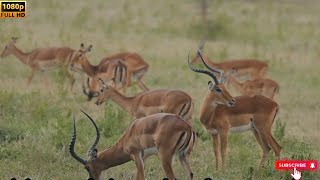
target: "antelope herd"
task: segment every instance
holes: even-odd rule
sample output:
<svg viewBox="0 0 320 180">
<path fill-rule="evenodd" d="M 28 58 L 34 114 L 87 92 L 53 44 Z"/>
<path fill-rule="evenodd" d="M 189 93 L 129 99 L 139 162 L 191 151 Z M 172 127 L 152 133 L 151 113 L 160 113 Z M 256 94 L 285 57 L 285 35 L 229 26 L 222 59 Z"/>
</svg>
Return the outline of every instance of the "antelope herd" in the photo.
<svg viewBox="0 0 320 180">
<path fill-rule="evenodd" d="M 149 67 L 148 63 L 138 54 L 134 52 L 124 52 L 105 57 L 95 66 L 87 59 L 87 53 L 91 51 L 92 45 L 86 47 L 82 43 L 79 50 L 65 47 L 38 48 L 26 53 L 16 47 L 17 38 L 13 37 L 1 54 L 1 58 L 12 55 L 31 68 L 27 84 L 29 86 L 36 71 L 44 71 L 60 67 L 70 81 L 70 87 L 72 91 L 75 80 L 74 72 L 87 76 L 86 83 L 82 84 L 83 90 L 89 101 L 96 97 L 96 105 L 100 105 L 110 99 L 120 106 L 124 110 L 131 114 L 135 119 L 115 144 L 105 150 L 99 151 L 96 148 L 100 138 L 99 128 L 92 118 L 86 113 L 81 110 L 88 118 L 95 128 L 96 134 L 96 139 L 88 151 L 88 156 L 86 160 L 75 154 L 76 130 L 75 118 L 73 114 L 73 132 L 69 149 L 71 156 L 86 167 L 90 179 L 98 180 L 103 178 L 101 173 L 106 169 L 123 164 L 129 161 L 134 161 L 137 170 L 136 175 L 137 180 L 145 179 L 144 172 L 144 163 L 146 158 L 157 154 L 168 180 L 176 179 L 172 166 L 173 155 L 177 154 L 189 180 L 193 178 L 194 174 L 191 170 L 189 159 L 196 140 L 196 134 L 192 127 L 193 123 L 194 101 L 191 95 L 181 90 L 173 89 L 149 89 L 142 80 Z M 274 151 L 276 158 L 280 158 L 281 147 L 272 135 L 271 128 L 280 106 L 275 102 L 274 98 L 280 87 L 277 82 L 266 77 L 268 65 L 260 60 L 250 59 L 227 61 L 215 63 L 202 55 L 203 41 L 198 48 L 197 54 L 190 60 L 189 53 L 187 61 L 189 67 L 192 72 L 208 75 L 213 80 L 208 82 L 208 92 L 204 99 L 199 111 L 199 120 L 211 136 L 216 169 L 219 169 L 220 156 L 222 163 L 222 170 L 225 166 L 228 140 L 228 133 L 234 133 L 252 131 L 262 150 L 262 156 L 260 160 L 259 169 L 263 167 L 270 149 Z M 126 91 L 132 84 L 133 79 L 142 91 L 134 96 L 127 96 Z M 231 84 L 241 95 L 234 97 L 229 93 L 225 84 Z M 193 63 L 202 63 L 207 69 L 194 68 Z"/>
</svg>

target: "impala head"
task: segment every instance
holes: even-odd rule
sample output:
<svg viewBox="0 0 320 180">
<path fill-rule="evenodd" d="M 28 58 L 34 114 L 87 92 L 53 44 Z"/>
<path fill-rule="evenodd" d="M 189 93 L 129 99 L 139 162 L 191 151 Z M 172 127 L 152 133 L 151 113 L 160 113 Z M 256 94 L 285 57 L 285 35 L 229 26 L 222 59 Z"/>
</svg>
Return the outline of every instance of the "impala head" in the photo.
<svg viewBox="0 0 320 180">
<path fill-rule="evenodd" d="M 82 84 L 83 92 L 88 98 L 87 100 L 90 101 L 92 98 L 97 97 L 98 97 L 100 93 L 99 92 L 98 82 L 97 82 L 96 78 L 91 78 L 87 77 L 87 82 L 86 80 L 87 85 Z"/>
<path fill-rule="evenodd" d="M 188 64 L 190 69 L 195 72 L 205 74 L 209 76 L 213 79 L 214 83 L 211 81 L 208 82 L 208 89 L 211 91 L 210 95 L 215 97 L 214 98 L 215 103 L 230 106 L 228 107 L 232 107 L 235 105 L 235 101 L 234 99 L 229 93 L 226 89 L 224 85 L 221 81 L 222 81 L 223 73 L 221 70 L 215 69 L 214 70 L 214 72 L 222 72 L 220 79 L 217 79 L 217 78 L 213 72 L 205 70 L 197 69 L 192 66 L 190 62 L 189 56 L 190 52 L 188 55 Z M 203 62 L 205 63 L 199 50 L 198 49 L 198 53 Z M 213 70 L 213 68 L 210 67 L 210 70 Z"/>
<path fill-rule="evenodd" d="M 99 81 L 101 88 L 100 93 L 95 104 L 97 105 L 101 105 L 101 104 L 109 99 L 112 94 L 113 91 L 115 91 L 113 87 L 107 84 L 100 78 L 99 77 Z"/>
<path fill-rule="evenodd" d="M 196 53 L 195 57 L 192 59 L 191 64 L 197 63 L 201 63 L 201 59 L 200 58 L 199 53 Z M 203 37 L 202 40 L 199 42 L 198 49 L 199 50 L 202 52 L 205 44 L 205 40 Z"/>
<path fill-rule="evenodd" d="M 0 57 L 3 58 L 4 58 L 12 53 L 12 50 L 16 49 L 15 48 L 15 44 L 18 38 L 16 37 L 12 37 L 10 42 L 7 44 L 6 45 L 4 48 L 4 50 L 2 52 Z"/>
<path fill-rule="evenodd" d="M 74 150 L 74 146 L 76 141 L 76 132 L 75 117 L 73 113 L 73 132 L 69 148 L 69 151 L 72 157 L 85 166 L 86 171 L 88 172 L 89 176 L 88 180 L 90 179 L 99 180 L 101 177 L 102 179 L 101 174 L 104 169 L 103 164 L 99 161 L 96 147 L 99 141 L 100 135 L 99 130 L 96 124 L 90 116 L 83 111 L 81 110 L 88 118 L 91 122 L 95 128 L 96 132 L 96 138 L 94 142 L 89 149 L 87 153 L 87 157 L 88 156 L 86 160 L 80 157 L 76 154 Z"/>
<path fill-rule="evenodd" d="M 82 69 L 81 65 L 87 61 L 88 61 L 87 56 L 86 58 L 86 53 L 91 51 L 92 47 L 92 45 L 91 45 L 86 48 L 84 48 L 84 44 L 82 42 L 80 45 L 80 49 L 76 52 L 72 60 L 71 61 L 70 65 L 72 70 L 78 70 L 82 71 Z"/>
</svg>

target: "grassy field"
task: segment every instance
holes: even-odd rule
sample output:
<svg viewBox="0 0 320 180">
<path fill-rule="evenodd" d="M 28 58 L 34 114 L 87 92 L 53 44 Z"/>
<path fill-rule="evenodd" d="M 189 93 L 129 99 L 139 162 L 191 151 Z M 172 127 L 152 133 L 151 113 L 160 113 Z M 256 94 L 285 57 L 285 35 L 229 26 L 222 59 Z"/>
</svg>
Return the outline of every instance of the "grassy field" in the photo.
<svg viewBox="0 0 320 180">
<path fill-rule="evenodd" d="M 186 62 L 188 51 L 196 49 L 203 30 L 199 3 L 195 0 L 158 1 L 138 0 L 134 1 L 122 0 L 73 1 L 33 0 L 28 2 L 28 17 L 23 19 L 0 19 L 0 45 L 1 51 L 12 36 L 20 37 L 16 45 L 26 52 L 38 47 L 67 46 L 77 49 L 81 42 L 93 45 L 93 51 L 87 55 L 93 63 L 98 63 L 102 57 L 121 51 L 135 51 L 142 55 L 151 66 L 144 79 L 146 84 L 152 89 L 163 88 L 176 88 L 188 92 L 193 98 L 195 103 L 194 128 L 200 134 L 190 161 L 196 180 L 201 180 L 207 177 L 218 179 L 290 179 L 290 172 L 277 172 L 274 168 L 275 155 L 271 152 L 265 169 L 259 171 L 257 167 L 260 158 L 261 150 L 251 133 L 233 134 L 229 136 L 227 167 L 226 172 L 215 171 L 212 144 L 209 136 L 200 124 L 198 118 L 199 109 L 207 90 L 208 77 L 193 73 L 188 68 Z M 282 157 L 290 159 L 320 159 L 320 109 L 319 102 L 320 78 L 319 74 L 320 64 L 320 30 L 319 11 L 320 1 L 289 0 L 275 1 L 264 0 L 256 1 L 245 0 L 221 1 L 216 0 L 209 3 L 208 13 L 210 22 L 205 54 L 216 60 L 243 58 L 257 58 L 269 63 L 268 77 L 277 80 L 280 85 L 280 94 L 275 98 L 281 107 L 272 130 L 283 149 Z M 95 135 L 93 128 L 78 109 L 83 109 L 95 119 L 102 133 L 98 149 L 103 149 L 113 144 L 132 122 L 132 117 L 112 102 L 97 107 L 93 102 L 86 102 L 86 98 L 82 93 L 80 75 L 76 75 L 77 79 L 74 93 L 68 91 L 67 80 L 59 69 L 48 73 L 50 83 L 45 87 L 40 73 L 36 74 L 30 86 L 25 86 L 30 69 L 12 56 L 0 60 L 0 179 L 29 177 L 36 179 L 83 179 L 87 177 L 87 171 L 69 155 L 68 148 L 72 130 L 72 112 L 76 112 L 78 135 L 76 146 L 76 152 L 84 157 Z M 133 161 L 104 172 L 105 178 L 126 179 L 134 179 L 136 169 Z M 161 179 L 165 176 L 157 157 L 150 157 L 146 163 L 145 174 L 147 179 Z M 179 162 L 175 160 L 174 165 L 176 174 L 179 179 L 186 179 Z M 319 173 L 302 172 L 303 179 L 320 179 Z M 135 94 L 140 90 L 132 87 L 128 93 Z M 233 95 L 239 95 L 234 90 L 230 89 Z"/>
</svg>

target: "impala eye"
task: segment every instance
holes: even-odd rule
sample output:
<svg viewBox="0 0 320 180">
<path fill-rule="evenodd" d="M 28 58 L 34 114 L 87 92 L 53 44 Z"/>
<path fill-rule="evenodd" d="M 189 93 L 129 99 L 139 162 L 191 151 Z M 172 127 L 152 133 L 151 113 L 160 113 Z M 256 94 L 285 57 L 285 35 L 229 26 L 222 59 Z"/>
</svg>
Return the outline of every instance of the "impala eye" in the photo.
<svg viewBox="0 0 320 180">
<path fill-rule="evenodd" d="M 220 93 L 222 93 L 222 90 L 220 88 L 216 88 L 215 90 Z"/>
</svg>

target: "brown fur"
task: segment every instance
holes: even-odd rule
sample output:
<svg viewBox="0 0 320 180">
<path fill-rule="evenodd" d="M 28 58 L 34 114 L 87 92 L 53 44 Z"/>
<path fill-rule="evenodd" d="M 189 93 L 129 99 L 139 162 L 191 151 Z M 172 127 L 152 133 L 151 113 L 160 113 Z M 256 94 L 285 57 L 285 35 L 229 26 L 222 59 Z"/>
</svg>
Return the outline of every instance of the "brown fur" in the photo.
<svg viewBox="0 0 320 180">
<path fill-rule="evenodd" d="M 102 89 L 100 94 L 97 99 L 96 104 L 99 105 L 106 101 L 110 99 L 114 101 L 133 116 L 136 118 L 144 117 L 153 114 L 163 112 L 176 114 L 180 116 L 184 119 L 191 123 L 192 119 L 193 109 L 193 105 L 192 98 L 186 93 L 182 91 L 178 90 L 170 90 L 166 89 L 162 90 L 152 90 L 140 93 L 135 96 L 127 97 L 123 95 L 118 92 L 113 88 L 101 82 L 102 84 Z"/>
<path fill-rule="evenodd" d="M 26 53 L 23 52 L 15 46 L 16 39 L 15 41 L 13 38 L 12 42 L 8 43 L 1 54 L 1 58 L 4 58 L 9 55 L 13 55 L 18 58 L 21 62 L 27 65 L 31 68 L 31 72 L 29 76 L 27 84 L 29 85 L 31 82 L 33 78 L 35 72 L 40 71 L 45 71 L 57 68 L 62 66 L 66 74 L 70 81 L 71 90 L 72 90 L 75 79 L 71 74 L 69 71 L 69 64 L 74 54 L 75 50 L 72 49 L 67 47 L 59 47 L 43 48 L 39 48 L 35 49 L 30 52 Z"/>
</svg>

